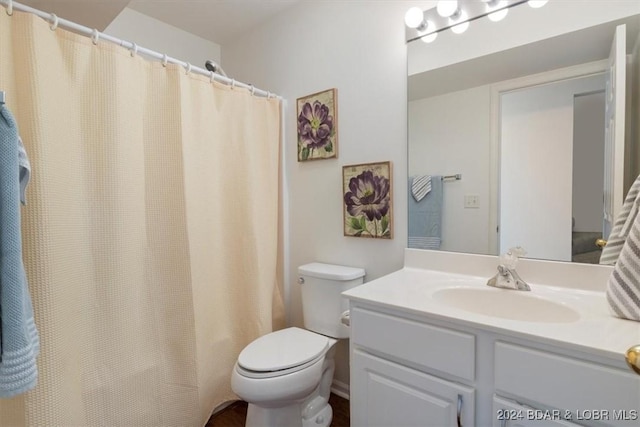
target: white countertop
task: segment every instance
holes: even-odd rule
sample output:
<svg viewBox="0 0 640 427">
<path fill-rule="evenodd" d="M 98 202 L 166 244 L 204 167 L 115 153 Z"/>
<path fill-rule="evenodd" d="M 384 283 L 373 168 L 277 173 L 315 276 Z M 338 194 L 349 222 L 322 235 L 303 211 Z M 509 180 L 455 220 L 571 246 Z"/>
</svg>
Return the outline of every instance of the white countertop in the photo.
<svg viewBox="0 0 640 427">
<path fill-rule="evenodd" d="M 577 319 L 562 323 L 514 320 L 481 314 L 454 307 L 432 296 L 442 288 L 459 287 L 485 289 L 487 280 L 495 273 L 498 258 L 491 256 L 407 250 L 405 268 L 347 291 L 343 295 L 350 299 L 415 314 L 550 344 L 573 347 L 595 355 L 623 361 L 625 352 L 632 346 L 640 344 L 640 322 L 619 319 L 610 314 L 604 291 L 611 267 L 541 261 L 529 262 L 525 270 L 528 276 L 520 272 L 521 277 L 531 285 L 531 292 L 495 289 L 501 292 L 516 292 L 553 301 L 570 308 L 578 313 Z M 543 283 L 529 280 L 527 277 L 546 278 L 542 270 L 554 270 L 556 280 L 547 280 Z M 561 278 L 581 277 L 582 287 L 568 278 L 569 287 L 558 286 Z M 448 270 L 453 272 L 424 268 L 425 266 Z M 480 275 L 470 274 L 480 270 Z M 526 265 L 528 260 L 521 260 Z"/>
</svg>

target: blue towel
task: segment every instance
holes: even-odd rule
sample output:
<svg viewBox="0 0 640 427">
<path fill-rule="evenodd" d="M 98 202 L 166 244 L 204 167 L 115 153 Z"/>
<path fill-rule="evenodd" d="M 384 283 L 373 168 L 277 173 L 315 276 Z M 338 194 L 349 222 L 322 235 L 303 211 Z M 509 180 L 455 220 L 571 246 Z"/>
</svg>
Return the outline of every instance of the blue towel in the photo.
<svg viewBox="0 0 640 427">
<path fill-rule="evenodd" d="M 418 202 L 411 195 L 411 185 L 414 178 L 409 178 L 408 217 L 408 247 L 420 249 L 439 249 L 441 244 L 441 229 L 443 197 L 443 185 L 442 176 L 433 175 L 431 178 L 431 189 L 427 195 Z"/>
<path fill-rule="evenodd" d="M 0 106 L 0 281 L 0 397 L 11 397 L 29 390 L 35 386 L 37 381 L 37 370 L 36 359 L 39 349 L 39 336 L 34 322 L 32 304 L 27 285 L 27 281 L 22 259 L 20 205 L 21 199 L 20 194 L 19 143 L 17 125 L 10 111 L 4 106 Z"/>
</svg>

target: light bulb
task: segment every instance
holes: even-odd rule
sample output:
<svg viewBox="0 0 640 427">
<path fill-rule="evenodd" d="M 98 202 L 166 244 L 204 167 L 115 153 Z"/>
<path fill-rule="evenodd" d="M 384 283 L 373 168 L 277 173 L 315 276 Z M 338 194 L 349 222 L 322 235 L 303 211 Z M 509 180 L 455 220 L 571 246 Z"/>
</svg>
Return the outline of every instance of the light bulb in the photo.
<svg viewBox="0 0 640 427">
<path fill-rule="evenodd" d="M 434 41 L 437 38 L 438 34 L 438 32 L 432 32 L 436 30 L 435 23 L 434 25 L 432 21 L 427 21 L 426 24 L 426 28 L 425 33 L 432 33 L 421 37 L 421 40 L 426 43 L 430 43 Z"/>
<path fill-rule="evenodd" d="M 417 28 L 423 23 L 424 17 L 423 10 L 418 7 L 412 7 L 406 12 L 405 17 L 405 23 L 407 27 L 412 28 Z"/>
<path fill-rule="evenodd" d="M 456 18 L 456 19 L 449 18 L 449 25 L 454 25 L 451 27 L 451 31 L 457 34 L 464 33 L 469 27 L 469 22 L 467 21 L 468 17 L 467 13 L 465 11 L 461 10 Z M 460 22 L 460 24 L 456 23 Z"/>
<path fill-rule="evenodd" d="M 440 0 L 437 4 L 437 11 L 440 16 L 445 17 L 449 17 L 455 14 L 458 9 L 458 0 Z"/>
<path fill-rule="evenodd" d="M 507 16 L 508 12 L 508 7 L 503 9 L 495 12 L 489 13 L 488 18 L 493 21 L 497 22 L 503 19 Z M 493 10 L 502 8 L 507 6 L 507 0 L 501 0 L 494 4 L 495 5 L 487 4 L 487 12 L 491 12 Z"/>
<path fill-rule="evenodd" d="M 529 0 L 528 3 L 530 7 L 535 8 L 539 8 L 545 5 L 548 1 L 549 0 Z"/>
</svg>

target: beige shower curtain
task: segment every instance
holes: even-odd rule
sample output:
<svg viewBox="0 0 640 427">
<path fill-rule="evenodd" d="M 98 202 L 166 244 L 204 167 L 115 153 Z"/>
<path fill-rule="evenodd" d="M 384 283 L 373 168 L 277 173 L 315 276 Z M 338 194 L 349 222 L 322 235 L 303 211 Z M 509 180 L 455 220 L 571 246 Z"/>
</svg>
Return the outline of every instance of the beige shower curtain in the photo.
<svg viewBox="0 0 640 427">
<path fill-rule="evenodd" d="M 35 16 L 14 11 L 13 17 L 0 12 L 0 89 L 5 91 L 32 163 L 32 181 L 27 191 L 27 206 L 22 208 L 24 257 L 41 343 L 38 386 L 34 390 L 10 400 L 0 400 L 0 426 L 93 426 L 202 426 L 215 406 L 234 397 L 230 389 L 230 373 L 239 352 L 249 341 L 283 325 L 279 225 L 280 101 L 256 97 L 247 91 L 210 82 L 208 78 L 186 74 L 184 68 L 146 61 L 122 48 L 49 27 L 48 23 Z"/>
</svg>

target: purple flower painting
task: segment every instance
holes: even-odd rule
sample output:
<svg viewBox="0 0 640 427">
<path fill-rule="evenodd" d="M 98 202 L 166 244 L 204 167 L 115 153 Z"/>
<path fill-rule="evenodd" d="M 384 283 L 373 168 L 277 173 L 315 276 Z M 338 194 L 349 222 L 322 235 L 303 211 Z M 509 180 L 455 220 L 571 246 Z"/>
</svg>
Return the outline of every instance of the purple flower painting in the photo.
<svg viewBox="0 0 640 427">
<path fill-rule="evenodd" d="M 380 238 L 392 239 L 392 209 L 391 186 L 391 162 L 386 162 L 344 166 L 343 173 L 344 236 Z"/>
<path fill-rule="evenodd" d="M 337 158 L 337 134 L 336 101 L 337 89 L 330 89 L 325 91 L 304 97 L 297 100 L 297 123 L 298 145 L 298 161 L 302 161 L 318 159 Z"/>
</svg>

